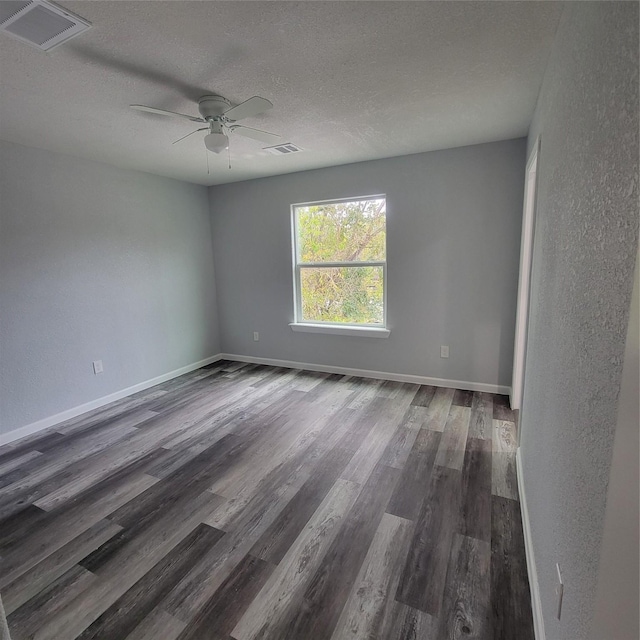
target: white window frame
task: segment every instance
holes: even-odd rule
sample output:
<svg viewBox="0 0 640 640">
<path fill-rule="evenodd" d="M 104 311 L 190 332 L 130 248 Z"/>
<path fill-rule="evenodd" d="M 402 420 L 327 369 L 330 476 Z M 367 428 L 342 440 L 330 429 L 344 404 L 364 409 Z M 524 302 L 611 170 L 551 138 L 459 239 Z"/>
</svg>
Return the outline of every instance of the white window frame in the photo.
<svg viewBox="0 0 640 640">
<path fill-rule="evenodd" d="M 384 338 L 389 336 L 390 332 L 387 326 L 387 280 L 386 241 L 387 199 L 385 194 L 370 195 L 291 204 L 291 213 L 294 307 L 294 322 L 289 324 L 293 331 L 311 333 L 325 333 L 329 334 Z M 297 223 L 297 209 L 304 207 L 382 199 L 383 197 L 385 201 L 385 261 L 319 262 L 308 263 L 299 261 Z M 368 267 L 382 267 L 383 293 L 383 320 L 382 324 L 348 323 L 339 323 L 323 321 L 310 321 L 302 319 L 301 272 L 302 268 Z"/>
</svg>

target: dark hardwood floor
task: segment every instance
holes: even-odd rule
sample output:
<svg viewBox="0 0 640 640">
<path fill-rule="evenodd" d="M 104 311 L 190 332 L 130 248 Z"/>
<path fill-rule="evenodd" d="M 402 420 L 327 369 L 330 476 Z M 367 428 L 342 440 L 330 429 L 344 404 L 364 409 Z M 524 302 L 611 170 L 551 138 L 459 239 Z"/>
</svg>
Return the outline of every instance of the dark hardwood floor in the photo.
<svg viewBox="0 0 640 640">
<path fill-rule="evenodd" d="M 0 589 L 13 639 L 306 640 L 534 640 L 515 467 L 515 427 L 507 399 L 495 395 L 221 361 L 0 449 Z"/>
</svg>

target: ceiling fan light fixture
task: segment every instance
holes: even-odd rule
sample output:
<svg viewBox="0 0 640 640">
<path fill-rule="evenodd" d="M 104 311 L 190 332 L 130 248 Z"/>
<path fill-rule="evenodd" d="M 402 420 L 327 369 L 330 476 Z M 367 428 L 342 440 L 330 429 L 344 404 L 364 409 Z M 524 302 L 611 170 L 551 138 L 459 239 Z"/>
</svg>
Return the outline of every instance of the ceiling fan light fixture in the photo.
<svg viewBox="0 0 640 640">
<path fill-rule="evenodd" d="M 229 139 L 227 135 L 220 133 L 211 133 L 204 137 L 205 146 L 208 150 L 214 153 L 218 154 L 227 149 L 229 145 Z"/>
</svg>

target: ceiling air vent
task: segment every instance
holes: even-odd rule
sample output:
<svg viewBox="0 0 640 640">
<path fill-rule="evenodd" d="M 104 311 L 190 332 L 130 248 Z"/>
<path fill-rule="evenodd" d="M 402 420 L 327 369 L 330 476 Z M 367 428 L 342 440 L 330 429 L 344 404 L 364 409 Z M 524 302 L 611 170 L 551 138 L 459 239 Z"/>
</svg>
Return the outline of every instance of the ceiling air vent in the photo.
<svg viewBox="0 0 640 640">
<path fill-rule="evenodd" d="M 289 142 L 269 147 L 263 149 L 274 155 L 286 155 L 302 151 L 302 149 L 292 143 Z"/>
<path fill-rule="evenodd" d="M 7 0 L 0 2 L 0 31 L 21 41 L 32 45 L 44 51 L 50 50 L 56 46 L 76 36 L 91 27 L 90 23 L 76 15 L 58 6 L 44 0 Z"/>
</svg>

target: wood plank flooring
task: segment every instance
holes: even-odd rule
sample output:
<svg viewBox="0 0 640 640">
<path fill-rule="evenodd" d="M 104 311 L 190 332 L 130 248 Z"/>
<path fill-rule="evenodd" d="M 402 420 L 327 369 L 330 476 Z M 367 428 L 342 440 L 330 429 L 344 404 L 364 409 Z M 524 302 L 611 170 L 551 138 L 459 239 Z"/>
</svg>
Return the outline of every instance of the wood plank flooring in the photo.
<svg viewBox="0 0 640 640">
<path fill-rule="evenodd" d="M 0 448 L 0 588 L 13 640 L 145 640 L 534 640 L 515 467 L 516 429 L 507 398 L 489 394 L 222 361 Z"/>
</svg>

